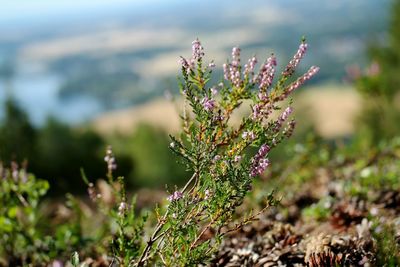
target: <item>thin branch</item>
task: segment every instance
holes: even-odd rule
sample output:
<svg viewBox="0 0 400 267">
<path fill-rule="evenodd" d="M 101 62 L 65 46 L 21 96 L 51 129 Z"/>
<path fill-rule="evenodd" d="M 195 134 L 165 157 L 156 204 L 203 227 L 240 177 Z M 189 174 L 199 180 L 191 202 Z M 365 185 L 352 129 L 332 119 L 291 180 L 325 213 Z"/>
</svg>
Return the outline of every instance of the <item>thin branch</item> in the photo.
<svg viewBox="0 0 400 267">
<path fill-rule="evenodd" d="M 247 224 L 253 221 L 254 221 L 259 219 L 255 217 L 257 217 L 262 213 L 266 211 L 267 209 L 271 207 L 270 203 L 269 205 L 268 203 L 265 207 L 255 214 L 245 219 L 241 222 L 237 224 L 236 224 L 234 228 L 229 229 L 223 233 L 221 233 L 221 235 L 225 235 L 231 232 L 232 232 L 236 231 L 240 229 Z"/>
<path fill-rule="evenodd" d="M 152 235 L 147 242 L 146 246 L 142 253 L 137 265 L 138 266 L 143 266 L 143 265 L 148 258 L 147 257 L 148 254 L 153 245 L 159 237 L 163 235 L 163 234 L 158 235 L 162 229 L 165 225 L 167 216 L 168 216 L 169 211 L 168 208 L 164 215 L 159 221 Z M 192 182 L 193 180 L 197 179 L 198 175 L 196 171 L 183 188 L 181 192 L 184 193 Z"/>
<path fill-rule="evenodd" d="M 207 230 L 211 227 L 212 223 L 214 223 L 214 220 L 210 221 L 209 223 L 200 233 L 192 243 L 190 247 L 190 250 L 192 250 L 197 244 L 200 239 Z"/>
<path fill-rule="evenodd" d="M 17 193 L 17 196 L 20 201 L 23 205 L 24 207 L 28 207 L 29 205 L 25 199 L 21 194 Z"/>
</svg>

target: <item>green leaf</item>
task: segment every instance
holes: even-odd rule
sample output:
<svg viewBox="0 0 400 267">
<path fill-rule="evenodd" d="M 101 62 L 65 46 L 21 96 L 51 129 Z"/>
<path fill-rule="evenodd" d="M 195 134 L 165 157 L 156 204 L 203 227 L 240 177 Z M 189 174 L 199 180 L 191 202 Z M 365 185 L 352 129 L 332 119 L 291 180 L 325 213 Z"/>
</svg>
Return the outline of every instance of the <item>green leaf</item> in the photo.
<svg viewBox="0 0 400 267">
<path fill-rule="evenodd" d="M 0 217 L 0 228 L 1 232 L 12 232 L 13 228 L 13 224 L 12 223 L 9 219 L 4 217 Z"/>
<path fill-rule="evenodd" d="M 77 251 L 74 251 L 71 256 L 71 262 L 74 267 L 78 266 L 80 261 L 79 259 L 79 255 Z"/>
<path fill-rule="evenodd" d="M 10 208 L 9 209 L 7 213 L 8 217 L 13 218 L 15 218 L 17 214 L 18 210 L 18 206 L 14 206 Z"/>
</svg>

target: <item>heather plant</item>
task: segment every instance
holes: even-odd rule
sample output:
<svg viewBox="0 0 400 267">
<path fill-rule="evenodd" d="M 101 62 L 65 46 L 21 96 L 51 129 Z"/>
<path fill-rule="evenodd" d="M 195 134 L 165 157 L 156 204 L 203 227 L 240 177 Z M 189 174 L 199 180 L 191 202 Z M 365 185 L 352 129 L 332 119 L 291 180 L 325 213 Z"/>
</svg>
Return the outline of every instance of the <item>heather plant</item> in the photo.
<svg viewBox="0 0 400 267">
<path fill-rule="evenodd" d="M 81 226 L 83 214 L 78 201 L 71 195 L 67 195 L 66 209 L 73 211 L 73 218 L 69 218 L 60 223 L 56 226 L 46 215 L 42 209 L 43 199 L 49 188 L 49 184 L 46 180 L 38 179 L 32 174 L 28 173 L 26 169 L 26 163 L 20 168 L 17 163 L 12 162 L 9 169 L 0 164 L 0 266 L 25 266 L 29 265 L 34 266 L 43 266 L 51 261 L 55 259 L 64 258 L 71 253 L 74 249 L 83 248 L 91 241 L 85 238 Z"/>
<path fill-rule="evenodd" d="M 207 64 L 204 59 L 204 49 L 197 38 L 192 44 L 192 55 L 191 59 L 181 58 L 182 72 L 180 79 L 180 87 L 185 103 L 181 117 L 183 130 L 179 136 L 171 136 L 170 149 L 180 157 L 181 161 L 193 175 L 182 189 L 171 190 L 168 200 L 169 204 L 163 209 L 156 210 L 158 223 L 149 238 L 138 260 L 132 260 L 132 264 L 141 266 L 149 262 L 160 262 L 167 266 L 182 266 L 206 263 L 216 251 L 222 239 L 227 233 L 237 230 L 257 216 L 258 212 L 250 212 L 246 215 L 239 215 L 239 222 L 232 225 L 236 208 L 241 205 L 246 195 L 252 188 L 253 179 L 263 173 L 270 164 L 268 153 L 280 143 L 291 136 L 295 126 L 295 121 L 289 117 L 294 109 L 290 106 L 282 107 L 289 95 L 318 72 L 318 67 L 312 66 L 306 73 L 295 80 L 291 80 L 296 68 L 307 51 L 307 44 L 303 39 L 298 50 L 275 83 L 273 82 L 277 67 L 277 59 L 273 54 L 262 63 L 257 73 L 256 70 L 257 59 L 255 55 L 242 66 L 240 55 L 241 51 L 239 47 L 232 48 L 232 59 L 223 65 L 224 77 L 218 85 L 208 85 L 215 65 L 213 61 Z M 249 115 L 242 118 L 240 125 L 229 124 L 232 114 L 242 105 L 248 105 Z M 273 198 L 269 198 L 265 204 L 266 208 L 274 203 Z M 249 154 L 252 147 L 257 149 L 255 154 Z"/>
<path fill-rule="evenodd" d="M 88 193 L 91 200 L 96 204 L 97 209 L 100 213 L 99 216 L 103 215 L 102 221 L 98 223 L 101 229 L 93 241 L 105 245 L 104 247 L 98 246 L 98 252 L 108 254 L 118 266 L 128 266 L 132 258 L 138 258 L 142 243 L 143 229 L 147 216 L 138 216 L 135 211 L 135 200 L 134 196 L 129 202 L 126 192 L 125 187 L 124 177 L 115 177 L 114 172 L 117 167 L 117 163 L 110 145 L 106 150 L 106 155 L 104 159 L 107 165 L 106 182 L 105 180 L 101 189 L 97 187 L 90 181 L 82 171 L 82 178 L 88 186 Z"/>
<path fill-rule="evenodd" d="M 304 39 L 292 59 L 283 70 L 278 80 L 274 82 L 277 71 L 277 60 L 273 54 L 264 61 L 256 72 L 257 57 L 253 57 L 242 66 L 240 57 L 241 51 L 237 46 L 232 51 L 232 59 L 223 65 L 224 77 L 217 85 L 209 85 L 215 63 L 205 63 L 203 47 L 198 39 L 192 43 L 192 55 L 191 59 L 181 58 L 182 72 L 180 79 L 180 89 L 185 101 L 181 117 L 183 130 L 178 136 L 171 136 L 170 148 L 192 176 L 183 187 L 170 190 L 166 205 L 161 205 L 152 216 L 157 220 L 152 232 L 146 233 L 145 222 L 148 217 L 135 212 L 135 199 L 128 200 L 123 177 L 115 177 L 116 162 L 111 146 L 107 150 L 105 160 L 107 167 L 106 181 L 99 181 L 95 184 L 89 181 L 83 171 L 82 176 L 87 185 L 90 198 L 97 206 L 96 221 L 91 223 L 98 226 L 90 236 L 82 230 L 84 216 L 79 201 L 69 195 L 67 204 L 74 213 L 74 220 L 66 223 L 54 230 L 55 239 L 38 231 L 39 214 L 38 210 L 39 198 L 46 194 L 48 183 L 27 175 L 25 170 L 13 166 L 10 170 L 1 168 L 1 187 L 0 228 L 2 232 L 0 254 L 9 263 L 16 259 L 21 260 L 16 264 L 44 264 L 56 259 L 64 259 L 80 246 L 79 252 L 72 253 L 71 262 L 74 266 L 81 265 L 79 255 L 84 258 L 95 254 L 108 255 L 106 262 L 120 266 L 141 266 L 151 264 L 160 264 L 168 266 L 190 266 L 208 263 L 219 247 L 224 236 L 243 227 L 276 202 L 272 194 L 267 197 L 262 208 L 242 214 L 236 212 L 252 188 L 253 180 L 263 174 L 270 164 L 268 157 L 271 150 L 292 135 L 296 123 L 290 117 L 293 110 L 288 99 L 291 93 L 317 73 L 318 68 L 314 66 L 297 79 L 292 79 L 296 68 L 307 51 L 307 45 Z M 230 123 L 233 114 L 243 104 L 249 111 L 238 125 Z"/>
<path fill-rule="evenodd" d="M 39 200 L 47 191 L 49 187 L 47 181 L 36 179 L 34 176 L 27 173 L 25 168 L 20 168 L 14 161 L 9 169 L 0 165 L 0 239 L 0 266 L 2 260 L 8 264 L 15 265 L 37 264 L 48 261 L 48 255 L 49 249 L 47 239 L 43 238 L 43 233 L 38 230 L 40 215 L 38 211 Z"/>
</svg>

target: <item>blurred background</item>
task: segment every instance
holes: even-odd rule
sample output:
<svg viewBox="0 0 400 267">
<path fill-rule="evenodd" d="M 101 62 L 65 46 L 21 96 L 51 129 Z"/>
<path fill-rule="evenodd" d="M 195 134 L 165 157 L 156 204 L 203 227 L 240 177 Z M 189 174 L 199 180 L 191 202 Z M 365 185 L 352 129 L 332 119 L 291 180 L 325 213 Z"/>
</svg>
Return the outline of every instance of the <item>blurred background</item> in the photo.
<svg viewBox="0 0 400 267">
<path fill-rule="evenodd" d="M 302 36 L 306 36 L 309 46 L 309 52 L 299 68 L 299 74 L 311 65 L 318 65 L 322 71 L 294 98 L 299 127 L 295 140 L 300 140 L 310 132 L 330 140 L 354 141 L 361 146 L 369 146 L 385 135 L 389 137 L 399 133 L 395 123 L 398 117 L 398 93 L 384 74 L 384 70 L 398 71 L 400 34 L 397 29 L 400 14 L 398 1 L 382 0 L 324 1 L 313 0 L 195 1 L 127 0 L 105 1 L 77 1 L 21 0 L 1 2 L 0 15 L 0 157 L 6 166 L 12 161 L 24 164 L 39 177 L 50 181 L 53 194 L 70 191 L 77 193 L 85 190 L 79 173 L 82 167 L 88 176 L 96 178 L 104 176 L 106 168 L 103 159 L 107 143 L 113 145 L 118 164 L 118 174 L 125 175 L 132 189 L 146 186 L 163 188 L 166 183 L 180 183 L 187 175 L 168 149 L 168 133 L 175 133 L 179 126 L 177 105 L 170 101 L 171 96 L 177 95 L 178 89 L 176 78 L 180 71 L 179 56 L 190 56 L 191 42 L 198 37 L 202 42 L 208 59 L 214 59 L 217 66 L 215 76 L 222 77 L 222 65 L 230 55 L 231 48 L 237 45 L 241 47 L 243 60 L 255 54 L 261 60 L 273 52 L 277 55 L 278 65 L 282 68 L 296 51 Z M 376 130 L 389 129 L 384 132 L 371 132 L 371 124 Z M 388 110 L 382 110 L 378 101 L 383 101 Z M 378 123 L 386 123 L 386 127 L 377 127 Z"/>
</svg>

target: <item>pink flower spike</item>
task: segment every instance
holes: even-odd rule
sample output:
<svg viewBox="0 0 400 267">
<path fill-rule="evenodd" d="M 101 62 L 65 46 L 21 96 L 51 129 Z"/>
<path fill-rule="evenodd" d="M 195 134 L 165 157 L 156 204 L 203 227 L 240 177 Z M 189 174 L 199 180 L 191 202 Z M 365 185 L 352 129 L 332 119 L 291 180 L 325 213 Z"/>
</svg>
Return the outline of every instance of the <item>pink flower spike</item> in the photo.
<svg viewBox="0 0 400 267">
<path fill-rule="evenodd" d="M 206 95 L 201 101 L 201 103 L 206 111 L 212 111 L 214 109 L 215 105 L 215 100 L 211 99 L 209 99 Z"/>
<path fill-rule="evenodd" d="M 308 46 L 308 44 L 303 42 L 304 43 L 301 43 L 296 53 L 290 61 L 288 65 L 286 67 L 283 73 L 283 75 L 288 76 L 292 75 L 296 67 L 297 67 L 301 60 L 304 56 L 307 50 Z"/>
<path fill-rule="evenodd" d="M 291 84 L 287 90 L 287 93 L 285 94 L 289 94 L 305 83 L 306 81 L 310 79 L 318 72 L 320 68 L 315 66 L 312 66 L 304 75 L 299 78 L 293 83 Z"/>
<path fill-rule="evenodd" d="M 182 198 L 183 196 L 182 192 L 178 191 L 175 191 L 174 193 L 169 196 L 168 196 L 167 200 L 171 202 L 174 201 L 176 201 Z"/>
<path fill-rule="evenodd" d="M 280 115 L 279 120 L 282 122 L 286 121 L 289 116 L 293 111 L 293 108 L 289 106 L 289 107 L 286 108 L 284 112 Z"/>
<path fill-rule="evenodd" d="M 203 47 L 202 48 L 201 43 L 198 38 L 192 42 L 192 58 L 195 60 L 199 60 L 204 56 Z"/>
</svg>

